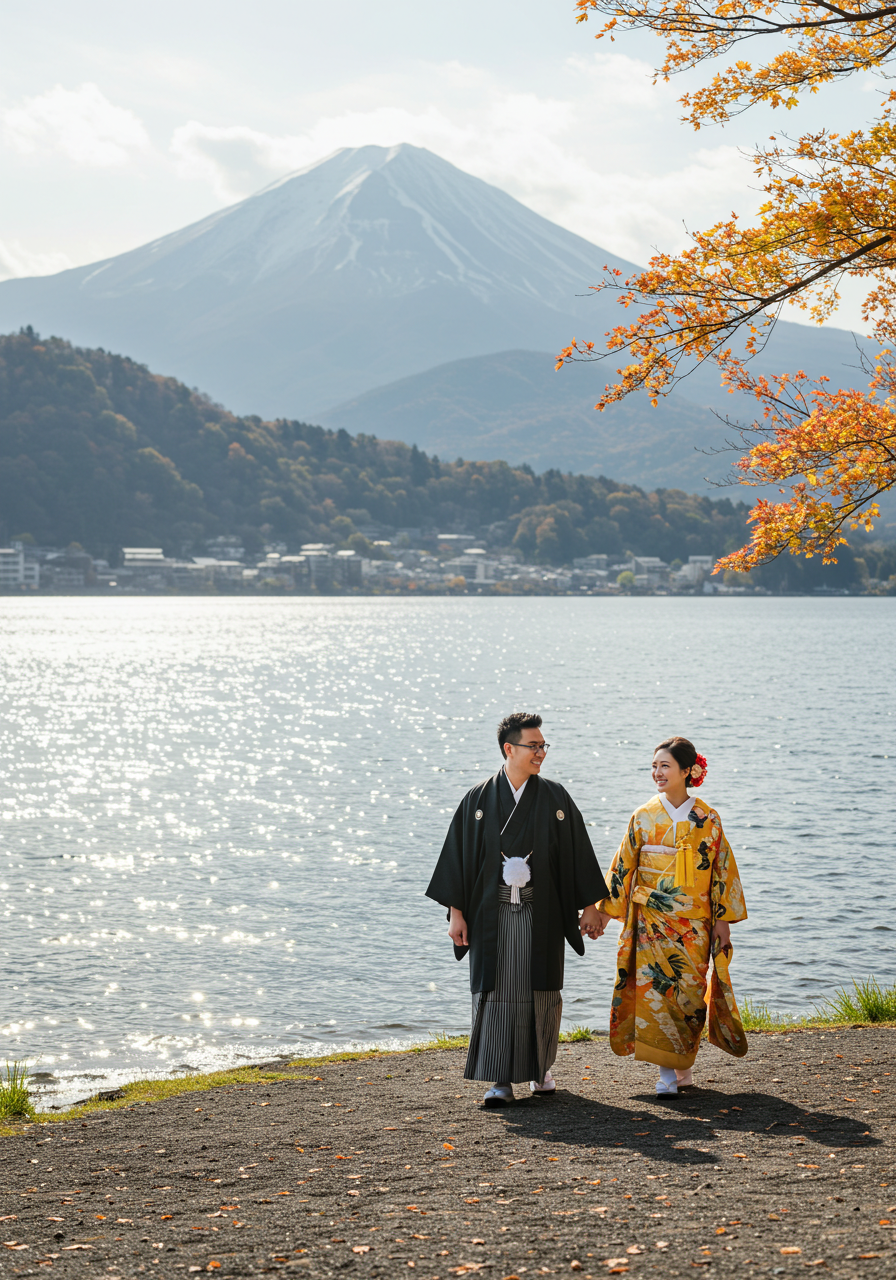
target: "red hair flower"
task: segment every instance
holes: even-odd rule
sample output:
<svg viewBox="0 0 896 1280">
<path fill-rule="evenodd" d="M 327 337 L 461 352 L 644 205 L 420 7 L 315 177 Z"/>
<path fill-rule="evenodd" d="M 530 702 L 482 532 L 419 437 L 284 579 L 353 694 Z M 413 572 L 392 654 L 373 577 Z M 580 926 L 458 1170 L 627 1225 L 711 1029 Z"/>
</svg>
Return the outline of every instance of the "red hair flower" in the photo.
<svg viewBox="0 0 896 1280">
<path fill-rule="evenodd" d="M 706 758 L 702 754 L 697 754 L 695 763 L 691 768 L 690 773 L 689 784 L 694 787 L 700 787 L 705 780 L 707 772 L 708 766 Z"/>
</svg>

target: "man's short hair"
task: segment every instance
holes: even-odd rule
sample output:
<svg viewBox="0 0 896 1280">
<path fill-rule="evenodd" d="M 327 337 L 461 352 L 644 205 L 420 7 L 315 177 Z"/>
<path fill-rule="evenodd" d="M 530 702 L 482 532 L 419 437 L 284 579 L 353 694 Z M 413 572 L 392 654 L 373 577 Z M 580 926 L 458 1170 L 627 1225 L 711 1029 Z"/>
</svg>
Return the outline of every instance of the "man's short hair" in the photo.
<svg viewBox="0 0 896 1280">
<path fill-rule="evenodd" d="M 503 718 L 498 726 L 497 733 L 498 743 L 502 758 L 506 758 L 504 743 L 518 744 L 521 739 L 521 730 L 529 728 L 540 728 L 542 724 L 542 716 L 533 713 L 523 712 L 517 712 Z"/>
</svg>

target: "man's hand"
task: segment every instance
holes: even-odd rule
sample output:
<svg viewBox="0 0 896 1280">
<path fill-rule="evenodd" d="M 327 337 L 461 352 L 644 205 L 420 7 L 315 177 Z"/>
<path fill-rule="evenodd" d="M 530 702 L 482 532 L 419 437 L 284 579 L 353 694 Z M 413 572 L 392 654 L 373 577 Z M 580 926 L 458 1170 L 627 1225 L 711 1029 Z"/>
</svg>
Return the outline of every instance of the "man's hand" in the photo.
<svg viewBox="0 0 896 1280">
<path fill-rule="evenodd" d="M 467 924 L 461 911 L 455 907 L 451 907 L 448 934 L 455 946 L 465 947 L 469 945 L 468 938 Z"/>
<path fill-rule="evenodd" d="M 730 924 L 719 919 L 715 924 L 712 931 L 712 943 L 711 950 L 714 950 L 714 942 L 718 937 L 722 949 L 727 950 L 730 946 Z"/>
<path fill-rule="evenodd" d="M 602 936 L 611 917 L 606 913 L 599 910 L 596 905 L 592 904 L 584 909 L 579 920 L 580 933 L 594 940 Z"/>
</svg>

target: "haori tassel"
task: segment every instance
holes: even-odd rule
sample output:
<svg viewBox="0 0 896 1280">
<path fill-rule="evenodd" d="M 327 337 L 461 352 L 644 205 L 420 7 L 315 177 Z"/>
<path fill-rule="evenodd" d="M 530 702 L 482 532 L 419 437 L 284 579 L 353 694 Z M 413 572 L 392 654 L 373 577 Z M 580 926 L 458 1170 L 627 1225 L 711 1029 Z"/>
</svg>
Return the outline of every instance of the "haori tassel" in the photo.
<svg viewBox="0 0 896 1280">
<path fill-rule="evenodd" d="M 504 863 L 502 872 L 504 883 L 511 887 L 511 905 L 519 907 L 521 902 L 519 889 L 527 884 L 531 878 L 531 870 L 528 864 L 531 853 L 524 858 L 514 857 L 508 859 L 502 852 Z"/>
<path fill-rule="evenodd" d="M 682 840 L 676 843 L 675 880 L 676 886 L 691 887 L 695 882 L 695 864 L 694 853 L 688 840 Z"/>
</svg>

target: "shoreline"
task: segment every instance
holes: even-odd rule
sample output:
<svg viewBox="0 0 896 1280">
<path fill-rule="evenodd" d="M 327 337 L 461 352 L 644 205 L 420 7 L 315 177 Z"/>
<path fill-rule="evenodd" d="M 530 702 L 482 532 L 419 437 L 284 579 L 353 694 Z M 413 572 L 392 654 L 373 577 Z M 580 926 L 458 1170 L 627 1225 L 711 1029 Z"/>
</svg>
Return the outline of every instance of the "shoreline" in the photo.
<svg viewBox="0 0 896 1280">
<path fill-rule="evenodd" d="M 541 598 L 647 598 L 658 597 L 679 599 L 744 598 L 769 599 L 794 598 L 890 598 L 894 592 L 874 589 L 864 591 L 823 587 L 804 591 L 775 591 L 765 588 L 730 588 L 721 583 L 714 591 L 669 590 L 649 588 L 613 589 L 554 589 L 538 586 L 519 587 L 503 583 L 477 586 L 472 581 L 468 587 L 462 588 L 424 585 L 338 591 L 304 591 L 284 589 L 233 591 L 186 591 L 178 589 L 120 589 L 90 588 L 37 590 L 28 588 L 1 590 L 0 598 L 27 599 L 68 599 L 79 598 L 128 599 L 132 598 L 197 599 L 253 599 L 265 598 L 321 600 L 343 600 L 357 598 Z"/>
<path fill-rule="evenodd" d="M 289 1270 L 318 1278 L 346 1272 L 363 1280 L 409 1273 L 432 1280 L 483 1272 L 492 1280 L 567 1273 L 684 1276 L 701 1266 L 725 1277 L 788 1273 L 816 1264 L 829 1276 L 887 1278 L 893 1274 L 896 1184 L 890 1182 L 894 1112 L 893 1026 L 835 1026 L 752 1033 L 749 1055 L 738 1061 L 706 1045 L 697 1060 L 697 1087 L 671 1099 L 653 1095 L 654 1068 L 612 1055 L 606 1038 L 561 1044 L 556 1065 L 557 1095 L 533 1097 L 517 1086 L 517 1105 L 493 1112 L 481 1109 L 482 1085 L 463 1080 L 464 1050 L 444 1048 L 302 1060 L 275 1072 L 243 1068 L 214 1084 L 208 1076 L 169 1096 L 88 1105 L 79 1113 L 21 1126 L 0 1145 L 0 1182 L 3 1188 L 3 1275 L 30 1275 L 47 1266 L 62 1277 L 85 1275 L 85 1265 L 119 1276 L 150 1273 L 165 1280 L 198 1271 L 241 1277 Z"/>
<path fill-rule="evenodd" d="M 261 1076 L 266 1080 L 294 1078 L 296 1071 L 331 1065 L 466 1049 L 470 1038 L 466 1035 L 441 1035 L 420 1043 L 401 1047 L 371 1047 L 303 1057 L 284 1056 L 208 1072 L 185 1072 L 175 1076 L 140 1077 L 110 1089 L 103 1089 L 64 1108 L 39 1110 L 29 1120 L 0 1116 L 0 1138 L 14 1135 L 30 1125 L 68 1122 L 100 1110 L 119 1110 L 188 1093 L 225 1087 Z M 844 1031 L 896 1031 L 896 1021 L 861 1022 L 806 1019 L 790 1022 L 778 1021 L 778 1015 L 768 1015 L 770 1020 L 754 1026 L 745 1015 L 744 1024 L 749 1037 L 768 1037 Z M 560 1049 L 573 1044 L 609 1043 L 609 1030 L 577 1027 L 561 1032 Z M 709 1044 L 704 1033 L 700 1047 L 705 1050 Z"/>
</svg>

